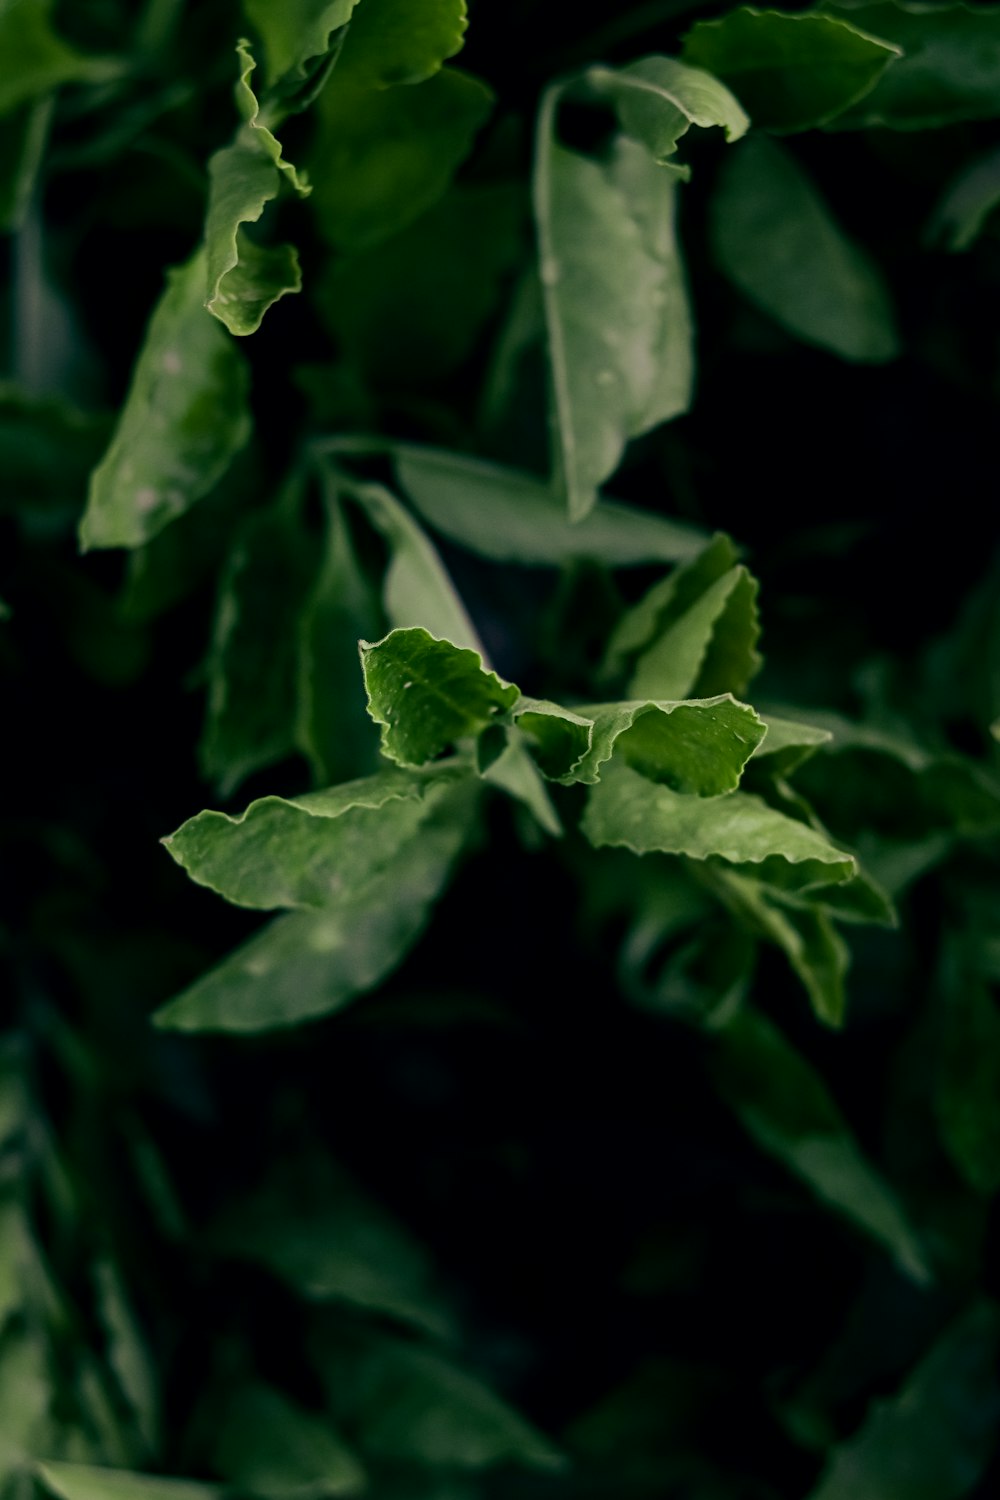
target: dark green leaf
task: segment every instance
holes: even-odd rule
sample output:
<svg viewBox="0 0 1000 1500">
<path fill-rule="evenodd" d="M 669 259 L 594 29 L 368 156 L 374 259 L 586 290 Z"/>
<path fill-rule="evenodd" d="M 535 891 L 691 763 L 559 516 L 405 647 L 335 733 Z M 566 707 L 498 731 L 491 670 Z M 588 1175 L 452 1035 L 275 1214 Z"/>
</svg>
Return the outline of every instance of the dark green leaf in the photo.
<svg viewBox="0 0 1000 1500">
<path fill-rule="evenodd" d="M 1000 1187 L 1000 1011 L 973 959 L 979 944 L 972 935 L 953 939 L 945 951 L 942 966 L 941 993 L 937 1003 L 939 1034 L 935 1102 L 943 1140 L 962 1176 L 974 1190 L 988 1197 Z"/>
<path fill-rule="evenodd" d="M 107 1335 L 108 1361 L 132 1414 L 147 1453 L 154 1457 L 158 1448 L 160 1428 L 160 1406 L 157 1371 L 129 1300 L 118 1267 L 106 1258 L 96 1266 L 96 1276 L 101 1316 Z"/>
<path fill-rule="evenodd" d="M 902 49 L 880 38 L 886 34 L 859 17 L 853 26 L 853 11 L 837 16 L 808 13 L 792 14 L 743 6 L 714 21 L 698 21 L 684 38 L 684 60 L 717 76 L 732 88 L 756 127 L 781 131 L 804 130 L 831 120 L 869 93 Z"/>
<path fill-rule="evenodd" d="M 880 363 L 893 359 L 899 351 L 891 300 L 881 272 L 865 250 L 842 231 L 807 175 L 787 151 L 762 137 L 744 143 L 723 166 L 711 207 L 710 228 L 713 253 L 720 268 L 736 287 L 793 335 L 853 362 Z"/>
<path fill-rule="evenodd" d="M 229 1402 L 215 1449 L 215 1466 L 240 1493 L 263 1497 L 267 1500 L 318 1500 L 322 1497 L 355 1494 L 366 1487 L 366 1477 L 357 1459 L 328 1421 L 306 1411 L 269 1386 L 251 1385 L 238 1392 Z"/>
<path fill-rule="evenodd" d="M 85 56 L 62 40 L 50 25 L 51 0 L 9 0 L 0 11 L 0 116 L 8 115 L 27 102 L 48 94 L 62 85 L 75 82 L 102 82 L 114 77 L 119 67 L 112 59 Z"/>
<path fill-rule="evenodd" d="M 957 1500 L 971 1493 L 994 1450 L 1000 1409 L 1000 1391 L 995 1370 L 1000 1317 L 994 1304 L 981 1302 L 973 1304 L 939 1339 L 893 1398 L 874 1402 L 861 1428 L 833 1451 L 824 1477 L 809 1500 L 855 1500 L 866 1494 L 898 1500 Z"/>
<path fill-rule="evenodd" d="M 930 1275 L 922 1247 L 888 1186 L 869 1163 L 817 1071 L 788 1043 L 778 1029 L 759 1014 L 744 1008 L 718 1032 L 709 1064 L 716 1086 L 760 1147 L 778 1159 L 822 1199 L 888 1249 L 902 1270 L 919 1281 L 926 1281 Z"/>
<path fill-rule="evenodd" d="M 962 170 L 949 186 L 935 208 L 927 229 L 927 239 L 932 243 L 942 242 L 949 251 L 958 252 L 967 250 L 979 237 L 994 211 L 1000 206 L 1000 151 L 993 150 Z"/>
<path fill-rule="evenodd" d="M 72 1463 L 45 1462 L 38 1465 L 36 1472 L 44 1487 L 59 1500 L 218 1500 L 222 1493 L 221 1486 L 111 1468 Z"/>
<path fill-rule="evenodd" d="M 353 20 L 338 68 L 366 87 L 380 89 L 402 84 L 417 84 L 438 72 L 444 62 L 462 49 L 467 22 L 465 0 L 364 0 Z"/>
<path fill-rule="evenodd" d="M 573 525 L 566 519 L 565 506 L 547 484 L 529 475 L 444 450 L 398 445 L 393 450 L 399 482 L 424 518 L 435 528 L 451 540 L 494 561 L 554 566 L 576 558 L 593 558 L 615 568 L 659 561 L 680 561 L 696 554 L 705 539 L 694 527 L 611 501 L 600 501 L 584 520 Z"/>
<path fill-rule="evenodd" d="M 240 352 L 204 310 L 205 262 L 200 252 L 183 266 L 168 272 L 167 287 L 152 316 L 110 447 L 91 477 L 87 508 L 79 527 L 81 547 L 135 547 L 147 541 L 212 489 L 250 436 L 247 368 Z"/>
<path fill-rule="evenodd" d="M 393 630 L 383 641 L 373 644 L 361 642 L 361 657 L 371 717 L 381 727 L 382 754 L 404 766 L 423 766 L 466 737 L 477 735 L 499 715 L 505 714 L 517 701 L 520 691 L 484 668 L 480 654 L 432 637 L 425 629 Z"/>
<path fill-rule="evenodd" d="M 668 164 L 685 174 L 671 162 L 681 138 L 692 125 L 703 128 L 722 127 L 729 142 L 740 138 L 751 123 L 733 95 L 710 73 L 668 57 L 652 55 L 617 70 L 600 67 L 589 68 L 582 76 L 583 90 L 614 105 L 622 128 L 635 141 L 642 144 L 659 164 Z"/>
<path fill-rule="evenodd" d="M 7 233 L 21 228 L 34 190 L 46 145 L 53 111 L 53 101 L 49 98 L 42 98 L 24 104 L 0 121 L 0 233 Z"/>
</svg>

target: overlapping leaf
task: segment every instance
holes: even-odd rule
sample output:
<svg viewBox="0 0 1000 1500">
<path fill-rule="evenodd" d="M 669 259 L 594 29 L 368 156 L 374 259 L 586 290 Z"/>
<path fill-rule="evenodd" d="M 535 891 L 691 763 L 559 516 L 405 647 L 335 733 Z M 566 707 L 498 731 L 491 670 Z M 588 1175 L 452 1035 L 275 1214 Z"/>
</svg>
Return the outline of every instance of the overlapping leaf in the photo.
<svg viewBox="0 0 1000 1500">
<path fill-rule="evenodd" d="M 256 1384 L 237 1391 L 230 1400 L 216 1444 L 215 1461 L 217 1468 L 241 1493 L 281 1500 L 317 1500 L 324 1496 L 353 1495 L 366 1487 L 366 1476 L 358 1460 L 329 1421 L 294 1404 L 272 1387 Z"/>
</svg>

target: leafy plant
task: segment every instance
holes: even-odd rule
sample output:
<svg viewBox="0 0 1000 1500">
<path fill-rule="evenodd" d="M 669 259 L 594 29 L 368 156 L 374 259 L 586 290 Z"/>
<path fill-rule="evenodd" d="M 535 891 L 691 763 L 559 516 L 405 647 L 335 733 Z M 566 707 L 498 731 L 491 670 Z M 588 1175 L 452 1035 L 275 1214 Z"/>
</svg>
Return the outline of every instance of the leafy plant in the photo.
<svg viewBox="0 0 1000 1500">
<path fill-rule="evenodd" d="M 996 399 L 1000 6 L 845 0 L 801 10 L 666 3 L 556 8 L 531 0 L 239 0 L 60 3 L 0 0 L 0 219 L 7 237 L 0 648 L 12 760 L 2 834 L 11 880 L 0 940 L 10 1001 L 0 1061 L 0 1500 L 311 1500 L 368 1492 L 380 1500 L 639 1499 L 973 1500 L 996 1492 L 999 1401 L 994 1202 L 1000 1182 L 1000 762 L 1000 638 L 989 470 Z"/>
</svg>

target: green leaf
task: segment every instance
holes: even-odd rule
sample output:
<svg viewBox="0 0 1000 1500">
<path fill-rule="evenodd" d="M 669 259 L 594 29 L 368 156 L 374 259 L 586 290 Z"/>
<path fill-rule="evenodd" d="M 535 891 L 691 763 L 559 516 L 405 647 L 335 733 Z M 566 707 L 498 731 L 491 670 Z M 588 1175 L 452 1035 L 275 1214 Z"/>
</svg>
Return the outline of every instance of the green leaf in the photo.
<svg viewBox="0 0 1000 1500">
<path fill-rule="evenodd" d="M 832 739 L 831 731 L 818 726 L 790 720 L 769 713 L 761 715 L 768 731 L 754 751 L 754 757 L 770 775 L 783 777 L 790 774 Z"/>
<path fill-rule="evenodd" d="M 267 1500 L 317 1500 L 321 1497 L 356 1494 L 366 1486 L 366 1477 L 360 1464 L 329 1421 L 302 1409 L 272 1387 L 258 1384 L 240 1389 L 227 1405 L 214 1452 L 214 1465 L 240 1493 L 263 1497 Z"/>
<path fill-rule="evenodd" d="M 959 172 L 936 205 L 927 228 L 926 238 L 931 244 L 943 243 L 950 252 L 966 251 L 979 237 L 993 213 L 1000 204 L 1000 151 L 994 150 L 979 158 Z"/>
<path fill-rule="evenodd" d="M 445 61 L 462 49 L 467 22 L 465 0 L 364 0 L 352 22 L 338 67 L 356 83 L 369 88 L 385 89 L 395 85 L 419 83 L 437 73 Z"/>
<path fill-rule="evenodd" d="M 849 361 L 881 364 L 897 356 L 899 348 L 891 299 L 880 270 L 861 247 L 845 235 L 807 175 L 787 151 L 765 138 L 755 138 L 741 146 L 724 165 L 711 203 L 710 232 L 713 254 L 721 270 L 741 292 L 793 335 Z"/>
<path fill-rule="evenodd" d="M 203 310 L 205 263 L 200 252 L 184 265 L 167 273 L 167 287 L 155 309 L 134 369 L 131 385 L 108 450 L 91 477 L 87 508 L 80 525 L 80 547 L 139 547 L 211 490 L 250 436 L 247 365 L 239 351 Z"/>
<path fill-rule="evenodd" d="M 321 233 L 331 244 L 346 250 L 363 250 L 402 231 L 442 197 L 492 111 L 493 93 L 477 79 L 457 69 L 444 69 L 415 88 L 376 89 L 347 71 L 347 57 L 343 57 L 316 110 L 318 130 L 309 159 L 316 184 L 311 204 Z M 329 302 L 339 282 L 335 271 Z M 359 17 L 372 1 L 365 0 Z"/>
<path fill-rule="evenodd" d="M 902 130 L 930 130 L 961 121 L 998 118 L 1000 110 L 1000 7 L 993 5 L 907 3 L 903 0 L 863 0 L 859 3 L 826 4 L 823 9 L 899 47 L 902 53 L 867 97 L 834 123 L 836 129 L 882 126 Z"/>
<path fill-rule="evenodd" d="M 829 121 L 870 92 L 902 49 L 880 38 L 886 33 L 860 19 L 853 26 L 853 13 L 842 17 L 812 13 L 793 14 L 744 6 L 716 20 L 696 22 L 684 39 L 684 60 L 719 77 L 732 88 L 757 128 L 785 131 L 805 130 Z"/>
<path fill-rule="evenodd" d="M 158 1447 L 160 1427 L 160 1408 L 157 1371 L 129 1301 L 117 1265 L 105 1258 L 95 1268 L 100 1311 L 108 1342 L 108 1362 L 129 1407 L 148 1455 L 155 1455 Z"/>
<path fill-rule="evenodd" d="M 552 1444 L 480 1380 L 434 1350 L 372 1331 L 342 1330 L 324 1347 L 314 1340 L 315 1354 L 334 1414 L 356 1432 L 363 1451 L 384 1460 L 471 1472 L 513 1462 L 543 1471 L 559 1467 L 562 1459 Z"/>
<path fill-rule="evenodd" d="M 48 139 L 53 110 L 52 97 L 44 97 L 24 104 L 7 116 L 0 118 L 0 234 L 21 229 L 35 188 Z"/>
<path fill-rule="evenodd" d="M 422 766 L 465 737 L 477 735 L 518 701 L 519 690 L 484 668 L 481 656 L 473 650 L 459 648 L 447 641 L 436 639 L 423 628 L 396 629 L 378 643 L 359 643 L 371 718 L 380 725 L 382 754 L 404 766 Z"/>
<path fill-rule="evenodd" d="M 13 516 L 28 536 L 49 537 L 73 530 L 79 518 L 89 475 L 107 446 L 110 424 L 104 416 L 86 412 L 63 400 L 33 397 L 13 384 L 0 383 L 0 471 L 4 476 L 0 505 L 0 513 Z"/>
<path fill-rule="evenodd" d="M 74 1463 L 45 1462 L 37 1465 L 36 1472 L 44 1487 L 59 1500 L 218 1500 L 223 1492 L 220 1486 L 129 1471 Z"/>
<path fill-rule="evenodd" d="M 333 260 L 316 291 L 317 303 L 345 358 L 372 381 L 391 388 L 412 379 L 424 385 L 441 379 L 468 360 L 486 323 L 498 306 L 504 281 L 523 255 L 522 193 L 518 184 L 501 184 L 455 188 L 415 222 L 387 240 L 360 253 Z M 404 201 L 402 195 L 392 194 L 394 210 Z"/>
<path fill-rule="evenodd" d="M 820 1076 L 771 1022 L 757 1012 L 742 1009 L 716 1034 L 709 1064 L 716 1087 L 758 1145 L 806 1183 L 817 1196 L 886 1248 L 906 1275 L 925 1283 L 930 1275 L 921 1245 L 889 1187 L 865 1158 L 855 1138 Z"/>
<path fill-rule="evenodd" d="M 396 860 L 358 890 L 342 885 L 326 908 L 289 913 L 275 920 L 154 1015 L 157 1026 L 184 1031 L 256 1032 L 296 1024 L 336 1010 L 385 979 L 420 936 L 468 833 L 474 810 L 474 786 L 459 784 L 422 825 L 416 837 L 398 850 Z"/>
<path fill-rule="evenodd" d="M 894 1397 L 873 1402 L 860 1429 L 834 1449 L 824 1476 L 809 1500 L 858 1500 L 859 1495 L 891 1496 L 893 1500 L 959 1500 L 972 1492 L 995 1447 L 1000 1405 L 996 1361 L 1000 1316 L 994 1304 L 983 1301 L 973 1303 L 935 1343 Z"/>
<path fill-rule="evenodd" d="M 415 520 L 391 493 L 381 485 L 351 482 L 344 477 L 342 481 L 343 493 L 360 507 L 368 520 L 387 540 L 391 553 L 383 584 L 383 605 L 391 626 L 398 628 L 421 626 L 433 636 L 482 653 L 478 635 L 437 553 Z"/>
<path fill-rule="evenodd" d="M 357 559 L 342 505 L 334 493 L 327 497 L 327 527 L 323 561 L 300 617 L 298 686 L 295 729 L 296 744 L 312 765 L 316 782 L 322 785 L 362 775 L 375 769 L 378 761 L 378 735 L 366 711 L 358 653 L 358 638 L 381 633 L 384 625 L 376 591 Z"/>
<path fill-rule="evenodd" d="M 50 25 L 51 0 L 3 0 L 0 4 L 0 116 L 7 116 L 22 106 L 68 83 L 108 81 L 118 70 L 118 65 L 111 59 L 85 56 L 62 40 Z"/>
<path fill-rule="evenodd" d="M 300 614 L 314 577 L 315 546 L 298 519 L 298 491 L 291 490 L 271 508 L 251 516 L 240 530 L 222 575 L 208 663 L 208 700 L 199 756 L 202 772 L 227 795 L 250 774 L 289 755 L 296 749 L 296 684 Z"/>
<path fill-rule="evenodd" d="M 593 558 L 612 568 L 687 559 L 700 550 L 705 538 L 694 527 L 616 502 L 599 500 L 587 517 L 573 525 L 567 520 L 564 505 L 548 485 L 528 474 L 442 450 L 395 444 L 393 454 L 399 482 L 425 520 L 450 540 L 494 561 L 553 566 L 578 558 Z"/>
<path fill-rule="evenodd" d="M 51 1374 L 39 1328 L 15 1323 L 7 1326 L 0 1338 L 0 1485 L 27 1462 L 48 1446 L 52 1438 L 50 1412 L 53 1394 Z"/>
<path fill-rule="evenodd" d="M 334 1302 L 385 1315 L 437 1337 L 448 1338 L 453 1334 L 453 1316 L 440 1291 L 425 1250 L 395 1218 L 366 1195 L 353 1178 L 327 1158 L 300 1152 L 294 1159 L 279 1160 L 261 1187 L 248 1197 L 229 1204 L 211 1229 L 212 1246 L 226 1254 L 260 1263 L 310 1302 Z"/>
<path fill-rule="evenodd" d="M 384 885 L 400 852 L 451 788 L 449 775 L 416 776 L 389 768 L 372 776 L 287 800 L 273 795 L 257 800 L 238 816 L 211 811 L 200 812 L 163 841 L 169 853 L 197 883 L 209 887 L 234 904 L 265 910 L 286 907 L 325 907 L 343 900 L 356 901 L 367 884 Z"/>
<path fill-rule="evenodd" d="M 935 1088 L 935 1103 L 943 1140 L 962 1177 L 974 1191 L 988 1197 L 1000 1188 L 1000 1013 L 987 985 L 971 959 L 978 945 L 972 936 L 953 937 L 945 949 L 937 1011 L 939 1031 Z"/>
<path fill-rule="evenodd" d="M 260 36 L 270 85 L 284 88 L 308 82 L 317 61 L 326 58 L 334 33 L 351 21 L 358 0 L 282 0 L 279 5 L 270 0 L 243 0 L 243 11 Z"/>
<path fill-rule="evenodd" d="M 622 762 L 613 760 L 590 793 L 581 828 L 595 846 L 622 846 L 637 854 L 659 852 L 684 855 L 696 860 L 720 860 L 730 865 L 758 867 L 747 872 L 793 890 L 846 881 L 856 869 L 854 857 L 835 848 L 819 832 L 775 810 L 756 795 L 735 791 L 723 796 L 703 798 L 689 796 L 654 782 Z"/>
<path fill-rule="evenodd" d="M 742 693 L 761 663 L 755 647 L 760 631 L 756 608 L 757 583 L 742 565 L 736 564 L 736 552 L 729 538 L 719 533 L 698 555 L 657 584 L 620 620 L 609 642 L 602 674 L 608 680 L 627 674 L 629 696 L 667 699 L 714 695 L 723 691 Z"/>
<path fill-rule="evenodd" d="M 247 42 L 241 40 L 236 50 L 241 64 L 235 99 L 245 121 L 232 144 L 215 153 L 209 161 L 209 194 L 205 225 L 207 296 L 205 307 L 235 335 L 246 336 L 257 330 L 267 309 L 283 295 L 301 290 L 301 277 L 297 252 L 293 246 L 262 247 L 246 235 L 241 226 L 259 221 L 267 204 L 277 197 L 283 181 L 302 197 L 310 192 L 308 181 L 283 155 L 281 146 L 267 122 L 249 81 L 256 65 Z"/>
<path fill-rule="evenodd" d="M 575 713 L 593 722 L 592 740 L 583 758 L 557 775 L 561 781 L 595 784 L 605 775 L 601 768 L 614 757 L 656 783 L 665 784 L 681 794 L 712 798 L 736 789 L 744 766 L 765 732 L 762 724 L 753 709 L 727 695 L 689 702 L 636 702 L 578 706 Z M 533 715 L 531 709 L 519 722 L 531 734 Z"/>
<path fill-rule="evenodd" d="M 704 128 L 721 127 L 728 142 L 738 140 L 749 128 L 750 120 L 728 89 L 708 72 L 664 56 L 651 55 L 617 70 L 599 66 L 588 68 L 582 76 L 582 90 L 613 105 L 625 134 L 644 146 L 658 164 L 669 165 L 686 177 L 687 171 L 669 161 L 675 154 L 680 140 L 692 125 Z"/>
</svg>

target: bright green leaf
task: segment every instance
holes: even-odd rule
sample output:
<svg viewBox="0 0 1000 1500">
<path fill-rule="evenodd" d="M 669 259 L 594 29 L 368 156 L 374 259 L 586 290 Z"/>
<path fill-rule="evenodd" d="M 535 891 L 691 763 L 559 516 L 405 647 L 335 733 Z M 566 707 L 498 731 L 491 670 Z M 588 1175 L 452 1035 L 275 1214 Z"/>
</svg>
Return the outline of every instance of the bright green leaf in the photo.
<svg viewBox="0 0 1000 1500">
<path fill-rule="evenodd" d="M 582 76 L 583 89 L 615 107 L 622 129 L 635 141 L 642 144 L 659 164 L 670 164 L 680 140 L 692 125 L 704 128 L 721 127 L 728 141 L 736 141 L 747 131 L 750 121 L 738 102 L 715 75 L 669 57 L 652 55 L 616 70 L 591 66 Z"/>
<path fill-rule="evenodd" d="M 659 852 L 684 855 L 697 860 L 717 859 L 731 865 L 758 867 L 757 876 L 795 890 L 847 880 L 855 871 L 854 857 L 835 848 L 819 832 L 775 810 L 755 795 L 736 791 L 724 796 L 701 798 L 680 793 L 652 781 L 621 761 L 612 761 L 591 791 L 581 828 L 593 845 L 626 847 L 636 854 Z"/>
<path fill-rule="evenodd" d="M 882 126 L 903 130 L 926 130 L 966 120 L 993 119 L 1000 116 L 1000 5 L 910 3 L 906 0 L 860 0 L 859 4 L 849 3 L 825 4 L 824 10 L 899 47 L 902 53 L 867 96 L 834 123 L 836 129 Z"/>
<path fill-rule="evenodd" d="M 832 1451 L 824 1477 L 808 1500 L 856 1500 L 866 1495 L 902 1500 L 959 1500 L 972 1492 L 995 1447 L 1000 1405 L 996 1360 L 1000 1320 L 995 1304 L 982 1301 L 973 1303 L 940 1337 L 893 1398 L 874 1401 L 862 1426 Z"/>
<path fill-rule="evenodd" d="M 808 129 L 832 119 L 870 92 L 901 50 L 888 41 L 878 39 L 886 34 L 859 18 L 855 27 L 852 12 L 838 17 L 813 13 L 796 14 L 743 6 L 716 20 L 698 21 L 684 37 L 684 60 L 717 76 L 732 88 L 757 128 L 785 131 Z"/>
<path fill-rule="evenodd" d="M 200 252 L 183 266 L 168 272 L 167 286 L 152 316 L 110 447 L 91 477 L 87 508 L 79 527 L 82 548 L 140 546 L 211 490 L 251 435 L 246 362 L 230 340 L 204 312 L 205 262 Z"/>
<path fill-rule="evenodd" d="M 716 1033 L 709 1064 L 716 1087 L 759 1146 L 773 1156 L 804 1182 L 823 1200 L 889 1250 L 902 1270 L 920 1282 L 930 1276 L 923 1250 L 891 1190 L 867 1160 L 822 1079 L 773 1024 L 758 1013 L 743 1009 Z"/>
<path fill-rule="evenodd" d="M 328 1421 L 297 1406 L 272 1387 L 254 1384 L 238 1391 L 228 1402 L 214 1452 L 215 1466 L 239 1492 L 272 1500 L 319 1500 L 323 1497 L 355 1494 L 366 1487 L 366 1477 L 359 1462 Z"/>
<path fill-rule="evenodd" d="M 418 777 L 391 768 L 364 779 L 342 784 L 288 800 L 273 796 L 254 801 L 239 817 L 208 810 L 198 814 L 163 841 L 170 854 L 198 884 L 205 885 L 235 904 L 266 910 L 282 907 L 325 907 L 343 900 L 356 902 L 369 883 L 384 884 L 390 877 L 395 860 L 448 790 L 449 777 Z"/>
<path fill-rule="evenodd" d="M 745 142 L 724 164 L 711 205 L 710 230 L 713 253 L 721 270 L 740 291 L 794 336 L 854 362 L 884 363 L 899 353 L 891 296 L 879 269 L 864 250 L 843 232 L 808 176 L 786 150 L 763 137 Z"/>
<path fill-rule="evenodd" d="M 432 637 L 424 628 L 396 629 L 379 643 L 360 642 L 361 657 L 371 717 L 382 727 L 381 742 L 383 754 L 403 766 L 421 766 L 434 759 L 448 747 L 469 736 L 475 736 L 512 707 L 519 697 L 518 689 L 484 668 L 480 654 Z"/>
<path fill-rule="evenodd" d="M 267 65 L 267 74 L 270 86 L 303 84 L 311 73 L 310 65 L 325 57 L 329 50 L 334 33 L 350 21 L 359 0 L 283 0 L 277 4 L 272 0 L 243 0 L 244 12 L 260 36 Z"/>
<path fill-rule="evenodd" d="M 350 885 L 342 886 L 327 908 L 289 913 L 277 918 L 156 1014 L 156 1025 L 175 1030 L 253 1032 L 292 1025 L 337 1010 L 390 974 L 422 932 L 468 833 L 472 812 L 472 788 L 459 786 L 421 826 L 417 836 L 398 851 L 395 862 L 356 893 Z"/>
<path fill-rule="evenodd" d="M 652 780 L 687 795 L 712 798 L 736 789 L 744 766 L 763 735 L 765 729 L 753 709 L 727 695 L 688 702 L 636 702 L 579 706 L 575 711 L 593 722 L 592 742 L 581 762 L 564 770 L 559 779 L 594 784 L 603 777 L 602 767 L 614 757 Z"/>
<path fill-rule="evenodd" d="M 397 444 L 393 451 L 399 482 L 426 521 L 451 540 L 494 561 L 554 566 L 576 558 L 592 558 L 612 567 L 688 559 L 702 547 L 705 538 L 692 526 L 612 501 L 600 501 L 582 522 L 571 524 L 558 497 L 547 484 L 529 475 L 444 450 Z"/>
<path fill-rule="evenodd" d="M 445 61 L 462 49 L 467 22 L 465 0 L 364 0 L 351 25 L 338 67 L 356 84 L 379 89 L 419 83 L 437 73 Z"/>
</svg>

